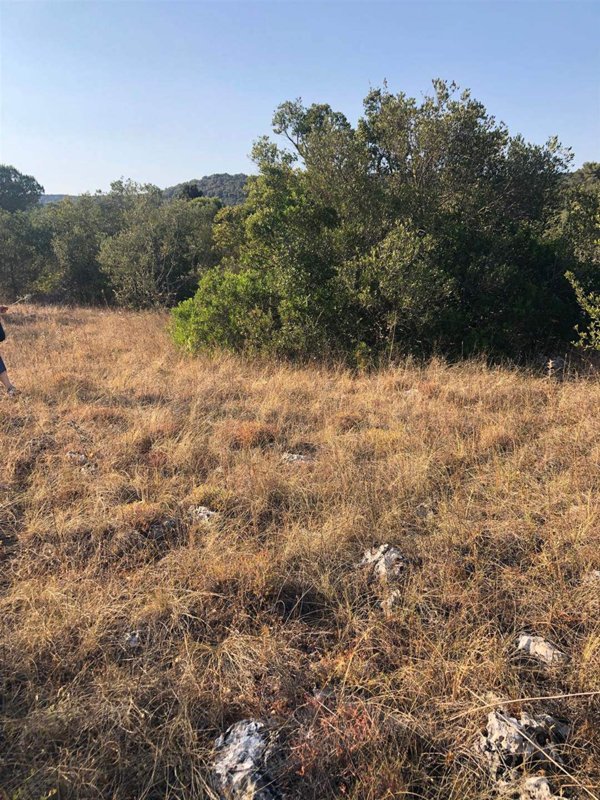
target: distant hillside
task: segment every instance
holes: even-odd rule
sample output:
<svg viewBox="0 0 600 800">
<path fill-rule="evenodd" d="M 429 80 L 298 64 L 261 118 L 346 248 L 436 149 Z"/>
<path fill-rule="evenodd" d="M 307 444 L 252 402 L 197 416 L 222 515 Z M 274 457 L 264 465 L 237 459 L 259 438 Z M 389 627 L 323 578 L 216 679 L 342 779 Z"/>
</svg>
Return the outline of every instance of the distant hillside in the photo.
<svg viewBox="0 0 600 800">
<path fill-rule="evenodd" d="M 217 197 L 226 205 L 236 205 L 243 202 L 245 196 L 243 191 L 248 175 L 241 173 L 236 174 L 222 173 L 205 176 L 199 179 L 193 179 L 185 183 L 196 185 L 203 195 L 209 197 Z M 58 202 L 66 198 L 72 198 L 76 196 L 65 194 L 43 194 L 39 202 L 43 205 Z M 165 198 L 170 199 L 185 184 L 181 183 L 164 189 L 163 194 Z"/>
<path fill-rule="evenodd" d="M 242 203 L 245 197 L 243 189 L 248 176 L 242 173 L 234 174 L 223 173 L 206 176 L 200 179 L 196 179 L 186 182 L 187 185 L 192 184 L 196 185 L 204 196 L 213 197 L 218 197 L 225 205 L 234 205 Z M 165 189 L 163 193 L 166 198 L 172 198 L 176 193 L 184 184 L 179 184 Z"/>
<path fill-rule="evenodd" d="M 58 202 L 68 197 L 73 197 L 72 195 L 62 194 L 45 194 L 40 197 L 39 203 L 43 205 L 51 203 Z"/>
</svg>

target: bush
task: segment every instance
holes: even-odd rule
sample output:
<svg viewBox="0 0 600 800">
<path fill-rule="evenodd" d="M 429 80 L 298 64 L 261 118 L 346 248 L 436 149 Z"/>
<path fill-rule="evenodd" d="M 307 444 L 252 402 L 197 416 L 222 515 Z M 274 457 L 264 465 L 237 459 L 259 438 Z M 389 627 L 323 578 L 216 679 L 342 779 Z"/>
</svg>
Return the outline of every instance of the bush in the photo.
<svg viewBox="0 0 600 800">
<path fill-rule="evenodd" d="M 600 293 L 594 292 L 586 293 L 576 279 L 572 273 L 567 273 L 567 277 L 571 283 L 575 291 L 579 305 L 587 317 L 588 325 L 587 329 L 580 331 L 578 326 L 576 329 L 579 335 L 578 345 L 585 348 L 600 351 Z"/>
<path fill-rule="evenodd" d="M 273 324 L 269 308 L 269 295 L 263 278 L 258 271 L 248 270 L 236 273 L 211 269 L 202 278 L 195 296 L 181 303 L 173 311 L 172 332 L 175 342 L 191 353 L 203 348 L 223 348 L 233 350 L 244 349 L 255 352 L 265 350 L 273 331 Z"/>
</svg>

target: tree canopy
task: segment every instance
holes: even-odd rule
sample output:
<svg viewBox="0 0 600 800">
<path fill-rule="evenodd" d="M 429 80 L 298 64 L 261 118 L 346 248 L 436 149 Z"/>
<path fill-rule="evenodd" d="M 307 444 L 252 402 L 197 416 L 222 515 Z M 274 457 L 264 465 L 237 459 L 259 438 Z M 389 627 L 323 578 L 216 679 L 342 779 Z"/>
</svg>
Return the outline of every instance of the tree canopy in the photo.
<svg viewBox="0 0 600 800">
<path fill-rule="evenodd" d="M 36 205 L 44 190 L 42 186 L 31 176 L 22 174 L 12 166 L 0 165 L 0 208 L 10 212 L 23 211 Z"/>
<path fill-rule="evenodd" d="M 245 320 L 251 313 L 260 323 L 242 346 L 289 355 L 312 355 L 328 351 L 349 354 L 429 353 L 439 351 L 451 354 L 477 352 L 524 354 L 550 342 L 567 341 L 581 313 L 565 274 L 570 263 L 578 269 L 579 256 L 562 234 L 549 235 L 563 206 L 570 155 L 554 138 L 535 146 L 512 134 L 473 97 L 450 82 L 434 81 L 433 92 L 420 102 L 385 86 L 370 91 L 364 102 L 364 111 L 356 126 L 326 103 L 305 107 L 300 100 L 281 104 L 273 118 L 273 132 L 284 138 L 284 147 L 265 137 L 257 141 L 253 154 L 259 174 L 248 180 L 248 197 L 239 214 L 217 215 L 214 240 L 224 243 L 220 267 L 203 277 L 197 296 L 176 310 L 176 336 L 193 347 L 232 342 L 228 329 L 237 302 Z M 229 306 L 227 319 L 218 313 L 219 298 Z"/>
</svg>

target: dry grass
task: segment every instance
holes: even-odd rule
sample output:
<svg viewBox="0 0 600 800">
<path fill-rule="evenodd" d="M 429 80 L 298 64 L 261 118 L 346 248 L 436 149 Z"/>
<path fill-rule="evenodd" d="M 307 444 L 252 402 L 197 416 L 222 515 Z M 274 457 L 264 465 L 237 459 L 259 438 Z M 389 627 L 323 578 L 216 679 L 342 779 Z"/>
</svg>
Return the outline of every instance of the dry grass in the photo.
<svg viewBox="0 0 600 800">
<path fill-rule="evenodd" d="M 585 576 L 600 565 L 600 380 L 590 379 L 560 382 L 474 363 L 400 367 L 365 377 L 327 369 L 248 364 L 231 357 L 190 360 L 172 350 L 160 315 L 26 308 L 6 321 L 10 337 L 2 351 L 23 396 L 0 401 L 2 540 L 0 782 L 10 798 L 209 798 L 207 764 L 213 739 L 229 724 L 248 715 L 271 721 L 280 731 L 285 760 L 278 778 L 290 798 L 492 798 L 493 790 L 473 756 L 472 743 L 485 721 L 490 696 L 516 701 L 508 710 L 543 708 L 572 722 L 564 773 L 552 780 L 564 796 L 579 797 L 574 778 L 595 795 L 600 793 L 600 705 L 596 696 L 518 703 L 521 698 L 600 691 L 600 596 Z M 357 563 L 366 547 L 391 541 L 412 559 L 400 608 L 387 619 Z M 514 638 L 522 629 L 550 638 L 571 656 L 566 666 L 546 671 L 514 660 Z M 220 512 L 208 523 L 191 519 L 187 509 L 198 502 Z M 315 453 L 310 463 L 283 464 L 284 451 Z M 137 630 L 141 646 L 130 648 L 125 637 Z"/>
</svg>

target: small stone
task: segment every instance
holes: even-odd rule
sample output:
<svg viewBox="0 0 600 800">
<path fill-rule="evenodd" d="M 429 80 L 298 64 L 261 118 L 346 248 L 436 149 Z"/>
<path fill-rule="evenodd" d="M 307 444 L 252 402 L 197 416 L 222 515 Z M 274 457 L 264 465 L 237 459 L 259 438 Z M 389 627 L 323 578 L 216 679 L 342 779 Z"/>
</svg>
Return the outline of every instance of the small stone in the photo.
<svg viewBox="0 0 600 800">
<path fill-rule="evenodd" d="M 390 617 L 402 604 L 402 593 L 399 589 L 394 589 L 386 595 L 380 603 L 380 605 L 386 617 Z"/>
<path fill-rule="evenodd" d="M 558 796 L 553 793 L 547 778 L 543 777 L 531 777 L 526 779 L 521 786 L 519 800 L 559 800 Z"/>
<path fill-rule="evenodd" d="M 80 465 L 85 465 L 89 462 L 87 456 L 83 453 L 72 451 L 68 451 L 67 456 L 71 461 Z"/>
<path fill-rule="evenodd" d="M 403 574 L 409 563 L 407 558 L 396 547 L 386 543 L 366 551 L 360 564 L 362 566 L 372 566 L 373 570 L 373 576 L 383 585 L 387 585 L 398 581 Z"/>
<path fill-rule="evenodd" d="M 554 645 L 540 636 L 534 636 L 527 634 L 521 634 L 518 639 L 517 644 L 517 650 L 547 665 L 555 665 L 563 663 L 567 660 L 567 655 Z"/>
<path fill-rule="evenodd" d="M 330 686 L 319 688 L 315 688 L 312 693 L 313 697 L 318 703 L 322 705 L 326 705 L 330 704 L 336 700 L 336 694 L 334 689 Z"/>
<path fill-rule="evenodd" d="M 131 649 L 138 649 L 142 644 L 140 631 L 135 631 L 127 632 L 124 638 L 124 642 L 127 647 Z"/>
<path fill-rule="evenodd" d="M 264 724 L 257 720 L 249 719 L 234 724 L 221 736 L 215 741 L 215 756 L 212 767 L 213 777 L 213 785 L 221 800 L 281 800 L 282 796 L 274 785 L 267 772 L 267 764 L 272 748 L 272 737 Z"/>
<path fill-rule="evenodd" d="M 147 530 L 147 538 L 154 541 L 159 542 L 167 538 L 176 532 L 177 528 L 177 520 L 170 518 L 154 520 L 149 526 Z"/>
<path fill-rule="evenodd" d="M 430 502 L 422 502 L 416 506 L 415 511 L 415 515 L 420 519 L 425 520 L 429 520 L 433 519 L 434 515 L 431 506 Z"/>
<path fill-rule="evenodd" d="M 285 452 L 282 456 L 282 460 L 284 463 L 293 464 L 309 463 L 313 461 L 314 457 L 310 455 L 306 454 L 299 453 Z"/>
<path fill-rule="evenodd" d="M 218 515 L 218 512 L 212 510 L 205 506 L 200 505 L 196 506 L 191 506 L 188 510 L 188 512 L 193 519 L 197 521 L 208 521 L 214 517 Z"/>
<path fill-rule="evenodd" d="M 600 589 L 600 569 L 595 569 L 586 574 L 584 578 L 584 583 L 591 586 L 598 586 Z"/>
<path fill-rule="evenodd" d="M 562 378 L 566 365 L 565 359 L 559 356 L 554 356 L 549 358 L 546 364 L 546 373 L 548 377 L 553 378 Z"/>
</svg>

